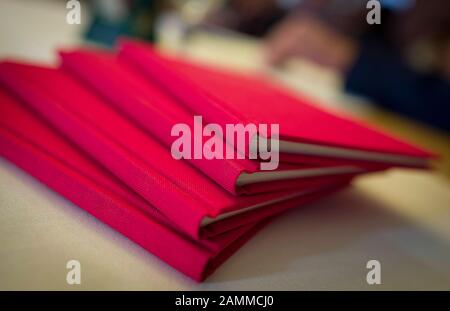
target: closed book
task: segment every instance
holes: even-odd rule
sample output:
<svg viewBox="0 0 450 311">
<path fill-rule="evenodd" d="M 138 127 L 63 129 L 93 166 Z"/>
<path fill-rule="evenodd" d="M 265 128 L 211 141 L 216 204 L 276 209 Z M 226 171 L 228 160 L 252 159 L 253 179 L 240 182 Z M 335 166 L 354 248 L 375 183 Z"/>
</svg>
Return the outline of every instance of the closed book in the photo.
<svg viewBox="0 0 450 311">
<path fill-rule="evenodd" d="M 181 272 L 197 281 L 202 281 L 216 269 L 254 234 L 271 220 L 271 217 L 256 223 L 247 224 L 208 239 L 194 240 L 178 230 L 155 208 L 149 204 L 113 175 L 68 141 L 34 112 L 0 88 L 0 106 L 2 113 L 0 117 L 0 155 L 13 163 L 52 189 L 159 258 Z M 320 195 L 328 194 L 339 188 L 335 187 Z"/>
<path fill-rule="evenodd" d="M 316 192 L 349 181 L 352 176 L 340 177 L 333 177 L 308 183 L 307 187 L 246 196 L 236 197 L 223 189 L 199 171 L 184 161 L 174 159 L 168 150 L 157 141 L 130 122 L 119 112 L 80 85 L 63 71 L 46 67 L 8 62 L 2 62 L 0 66 L 0 83 L 38 114 L 65 137 L 89 155 L 152 205 L 180 230 L 195 239 L 220 233 L 249 223 L 253 223 L 280 212 L 307 202 L 316 197 Z"/>
<path fill-rule="evenodd" d="M 120 44 L 120 58 L 132 66 L 152 83 L 156 83 L 194 112 L 201 112 L 209 122 L 222 123 L 279 123 L 279 148 L 281 155 L 288 154 L 291 162 L 297 162 L 294 156 L 299 155 L 312 162 L 316 159 L 338 159 L 360 163 L 374 163 L 391 166 L 426 167 L 434 155 L 428 151 L 413 145 L 349 117 L 322 109 L 305 97 L 295 96 L 262 76 L 237 74 L 226 70 L 222 70 L 162 54 L 149 44 L 131 40 L 122 40 Z"/>
<path fill-rule="evenodd" d="M 158 257 L 181 272 L 198 281 L 202 280 L 209 274 L 259 228 L 268 221 L 247 225 L 208 240 L 194 240 L 172 228 L 164 217 L 154 207 L 150 206 L 118 179 L 97 164 L 58 134 L 42 120 L 26 109 L 23 105 L 0 89 L 0 105 L 2 112 L 0 119 L 0 154 L 7 159 L 49 187 Z"/>
<path fill-rule="evenodd" d="M 195 113 L 180 102 L 163 88 L 135 72 L 124 62 L 119 61 L 114 54 L 102 51 L 86 49 L 60 53 L 62 60 L 62 68 L 67 72 L 105 100 L 122 112 L 170 150 L 176 138 L 171 135 L 172 128 L 177 124 L 186 124 L 192 129 L 204 127 L 198 122 L 194 122 Z M 212 137 L 225 148 L 232 149 L 233 158 L 227 158 L 226 154 L 230 150 L 223 150 L 222 157 L 218 158 L 190 157 L 186 160 L 232 194 L 251 194 L 295 186 L 299 189 L 299 184 L 306 184 L 314 179 L 339 175 L 363 173 L 384 168 L 372 166 L 358 166 L 346 163 L 326 163 L 319 165 L 312 163 L 295 163 L 291 164 L 283 163 L 279 164 L 276 170 L 261 170 L 261 161 L 246 158 L 238 160 L 236 150 L 228 145 L 222 136 Z M 193 147 L 199 140 L 203 146 L 204 141 L 211 138 L 202 136 L 196 140 L 193 136 L 189 142 Z M 203 110 L 197 112 L 197 116 L 202 116 Z"/>
</svg>

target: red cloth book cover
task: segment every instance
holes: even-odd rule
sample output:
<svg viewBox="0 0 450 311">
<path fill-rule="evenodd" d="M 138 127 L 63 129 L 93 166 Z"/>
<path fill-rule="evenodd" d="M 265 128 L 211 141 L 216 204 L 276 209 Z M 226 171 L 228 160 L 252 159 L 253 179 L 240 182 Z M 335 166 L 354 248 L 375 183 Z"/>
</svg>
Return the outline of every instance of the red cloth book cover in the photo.
<svg viewBox="0 0 450 311">
<path fill-rule="evenodd" d="M 28 105 L 32 109 L 36 111 L 51 125 L 120 179 L 149 203 L 154 206 L 182 231 L 195 238 L 215 232 L 220 232 L 249 223 L 257 221 L 286 209 L 298 206 L 300 201 L 306 201 L 313 196 L 315 191 L 333 186 L 337 183 L 346 182 L 352 177 L 334 177 L 323 180 L 315 180 L 308 183 L 307 187 L 260 194 L 256 195 L 236 197 L 226 191 L 200 172 L 183 161 L 173 159 L 168 150 L 136 127 L 114 109 L 83 88 L 64 72 L 51 68 L 11 63 L 1 63 L 0 82 Z"/>
<path fill-rule="evenodd" d="M 153 207 L 144 201 L 105 169 L 103 169 L 59 135 L 50 127 L 14 99 L 0 89 L 0 105 L 2 112 L 0 119 L 0 154 L 51 188 L 129 238 L 167 263 L 199 282 L 209 274 L 253 233 L 267 221 L 257 224 L 250 224 L 228 232 L 212 239 L 194 241 L 171 227 L 167 220 Z"/>
<path fill-rule="evenodd" d="M 171 134 L 171 130 L 174 125 L 180 123 L 187 124 L 194 128 L 193 120 L 194 113 L 181 104 L 169 94 L 165 93 L 157 84 L 153 84 L 143 77 L 133 71 L 125 64 L 117 59 L 114 54 L 96 50 L 76 50 L 74 51 L 61 53 L 63 69 L 81 82 L 87 88 L 100 95 L 106 101 L 121 111 L 169 149 L 175 139 Z M 282 162 L 276 171 L 289 171 L 289 174 L 279 174 L 274 171 L 261 171 L 259 161 L 247 159 L 238 159 L 234 155 L 233 158 L 209 159 L 204 158 L 198 159 L 190 158 L 186 160 L 228 191 L 234 194 L 264 192 L 282 187 L 287 188 L 292 184 L 298 187 L 299 183 L 291 180 L 296 179 L 326 177 L 332 175 L 355 174 L 383 168 L 379 167 L 356 166 L 347 163 L 343 164 L 328 163 L 321 165 L 315 165 L 307 163 L 296 163 L 292 166 Z M 227 144 L 223 142 L 223 138 L 215 137 L 226 148 Z M 306 184 L 307 180 L 299 182 Z M 234 148 L 232 153 L 236 155 Z M 254 181 L 257 176 L 258 182 Z"/>
<path fill-rule="evenodd" d="M 42 119 L 0 88 L 0 105 L 2 113 L 0 117 L 0 155 L 4 157 L 77 205 L 178 270 L 197 281 L 201 281 L 217 268 L 255 233 L 271 220 L 271 217 L 255 223 L 247 224 L 208 239 L 193 240 L 178 230 L 156 209 L 131 190 L 112 174 L 100 166 L 88 156 L 66 140 Z M 328 190 L 316 198 L 338 189 L 337 186 Z"/>
<path fill-rule="evenodd" d="M 427 151 L 344 116 L 328 112 L 313 105 L 306 99 L 295 96 L 261 77 L 240 75 L 185 61 L 180 58 L 169 57 L 156 51 L 151 45 L 137 41 L 121 40 L 119 57 L 128 63 L 153 83 L 157 83 L 169 93 L 176 97 L 185 105 L 196 112 L 202 111 L 203 115 L 211 122 L 222 123 L 280 123 L 280 152 L 310 156 L 327 157 L 417 167 L 428 166 L 428 161 L 433 155 Z"/>
</svg>

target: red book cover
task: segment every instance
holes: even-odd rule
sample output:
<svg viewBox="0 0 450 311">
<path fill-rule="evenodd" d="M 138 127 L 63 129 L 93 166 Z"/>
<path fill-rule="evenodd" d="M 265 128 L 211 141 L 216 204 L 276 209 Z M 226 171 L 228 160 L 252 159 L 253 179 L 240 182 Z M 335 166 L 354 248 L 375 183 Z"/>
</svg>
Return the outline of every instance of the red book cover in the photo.
<svg viewBox="0 0 450 311">
<path fill-rule="evenodd" d="M 260 227 L 267 221 L 256 224 L 250 224 L 228 232 L 213 239 L 195 241 L 173 229 L 158 211 L 135 194 L 114 176 L 91 160 L 63 138 L 13 98 L 0 89 L 0 105 L 2 112 L 0 119 L 0 154 L 51 188 L 129 238 L 170 265 L 197 281 L 203 280 L 209 274 Z"/>
<path fill-rule="evenodd" d="M 215 69 L 209 66 L 201 65 L 161 54 L 148 44 L 136 41 L 124 40 L 120 44 L 120 58 L 128 63 L 147 78 L 178 98 L 184 104 L 195 112 L 202 111 L 208 122 L 276 123 L 280 124 L 279 136 L 281 153 L 314 157 L 325 157 L 415 167 L 426 167 L 429 160 L 433 155 L 429 152 L 347 117 L 326 111 L 310 103 L 308 99 L 294 96 L 287 91 L 269 82 L 261 76 L 248 76 Z"/>
<path fill-rule="evenodd" d="M 237 197 L 229 193 L 184 161 L 174 160 L 167 149 L 136 127 L 114 109 L 91 93 L 87 91 L 69 76 L 60 70 L 36 66 L 5 62 L 0 65 L 0 82 L 63 135 L 82 149 L 167 217 L 177 228 L 196 239 L 201 236 L 224 231 L 248 223 L 253 223 L 274 214 L 308 201 L 316 197 L 315 192 L 347 181 L 351 178 L 335 177 L 308 183 L 308 187 L 254 195 Z"/>
<path fill-rule="evenodd" d="M 49 187 L 102 221 L 181 272 L 197 281 L 201 281 L 209 275 L 261 228 L 270 221 L 270 218 L 233 229 L 209 239 L 193 240 L 172 226 L 170 222 L 155 208 L 145 201 L 109 172 L 100 166 L 88 156 L 66 140 L 43 120 L 0 88 L 0 106 L 2 113 L 0 117 L 0 155 L 4 157 Z"/>
<path fill-rule="evenodd" d="M 87 50 L 78 50 L 74 51 L 61 53 L 62 63 L 62 68 L 80 81 L 87 88 L 98 94 L 105 100 L 122 112 L 170 150 L 175 138 L 171 136 L 171 129 L 176 124 L 182 123 L 187 124 L 194 128 L 193 119 L 194 113 L 160 88 L 135 72 L 125 64 L 117 59 L 114 54 L 101 51 Z M 366 172 L 383 168 L 379 167 L 356 166 L 346 163 L 342 164 L 328 163 L 321 165 L 316 165 L 308 163 L 297 163 L 290 165 L 283 163 L 279 165 L 277 171 L 261 171 L 260 166 L 260 161 L 247 159 L 237 159 L 234 155 L 233 159 L 224 158 L 220 159 L 197 159 L 191 158 L 186 160 L 228 191 L 234 194 L 264 192 L 294 185 L 298 187 L 300 183 L 304 184 L 309 181 L 294 181 L 294 179 L 307 179 L 325 177 L 332 175 L 351 174 Z M 223 138 L 216 138 L 226 147 Z M 290 172 L 284 175 L 279 172 Z M 233 148 L 233 154 L 237 155 Z"/>
</svg>

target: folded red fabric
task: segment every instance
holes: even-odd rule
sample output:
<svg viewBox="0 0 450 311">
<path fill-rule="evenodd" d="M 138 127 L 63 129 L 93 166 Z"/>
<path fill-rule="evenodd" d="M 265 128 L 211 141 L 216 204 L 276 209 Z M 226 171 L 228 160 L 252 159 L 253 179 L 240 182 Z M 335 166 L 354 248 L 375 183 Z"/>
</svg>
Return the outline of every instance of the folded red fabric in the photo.
<svg viewBox="0 0 450 311">
<path fill-rule="evenodd" d="M 227 123 L 280 123 L 280 140 L 286 142 L 283 148 L 280 143 L 280 151 L 311 156 L 309 160 L 314 160 L 316 156 L 326 156 L 350 160 L 368 160 L 376 163 L 420 167 L 427 166 L 429 158 L 434 157 L 430 152 L 344 116 L 329 112 L 310 104 L 311 100 L 297 96 L 292 96 L 288 91 L 277 86 L 260 76 L 245 76 L 186 61 L 158 53 L 150 44 L 129 40 L 121 40 L 119 57 L 173 96 L 193 111 L 202 113 L 208 121 L 220 124 Z M 290 156 L 291 161 L 296 158 Z"/>
<path fill-rule="evenodd" d="M 90 50 L 78 50 L 62 53 L 62 67 L 58 69 L 14 62 L 0 62 L 0 154 L 60 194 L 178 270 L 197 281 L 202 281 L 259 230 L 283 211 L 311 202 L 345 187 L 357 174 L 388 169 L 393 166 L 426 167 L 433 154 L 351 119 L 330 113 L 309 104 L 308 100 L 297 98 L 260 77 L 244 76 L 162 55 L 146 44 L 134 41 L 124 41 L 120 46 L 120 55 Z M 280 124 L 280 163 L 274 179 L 255 178 L 250 181 L 249 177 L 262 176 L 258 160 L 213 159 L 175 160 L 169 150 L 174 138 L 169 134 L 176 123 L 190 124 L 195 115 L 203 115 L 206 121 L 225 126 L 229 124 Z M 304 173 L 299 175 L 285 175 L 295 171 Z"/>
<path fill-rule="evenodd" d="M 169 150 L 175 138 L 170 135 L 173 125 L 182 123 L 193 126 L 194 113 L 176 100 L 168 93 L 132 70 L 124 62 L 120 62 L 114 54 L 96 50 L 77 50 L 61 53 L 62 63 L 62 68 L 81 81 L 88 88 L 101 96 L 105 100 L 138 124 Z M 280 182 L 268 181 L 242 185 L 237 182 L 241 174 L 249 174 L 260 172 L 260 162 L 256 160 L 244 159 L 186 159 L 189 163 L 196 167 L 232 194 L 251 194 L 270 191 L 282 188 L 286 189 L 293 187 L 305 186 L 311 178 L 326 177 L 343 173 L 343 169 L 348 168 L 346 175 L 360 173 L 379 168 L 356 167 L 351 170 L 349 164 L 341 165 L 332 164 L 324 165 L 317 165 L 301 163 L 295 165 L 279 164 L 277 171 L 297 171 L 304 176 L 295 179 L 305 179 L 298 182 L 286 178 Z M 220 140 L 225 147 L 232 148 L 223 142 L 223 138 L 214 137 Z M 267 175 L 271 172 L 262 172 Z M 236 151 L 232 151 L 236 156 Z"/>
<path fill-rule="evenodd" d="M 0 120 L 0 154 L 76 204 L 182 272 L 196 280 L 202 280 L 214 266 L 214 261 L 219 261 L 231 254 L 234 248 L 241 244 L 240 239 L 244 239 L 263 224 L 252 224 L 227 233 L 214 239 L 199 241 L 192 240 L 170 227 L 168 222 L 158 211 L 132 192 L 120 181 L 66 141 L 42 121 L 29 112 L 19 103 L 0 89 L 0 104 L 2 112 Z"/>
<path fill-rule="evenodd" d="M 181 232 L 168 221 L 157 209 L 150 205 L 113 175 L 100 166 L 87 155 L 66 140 L 42 119 L 0 88 L 0 106 L 2 113 L 0 117 L 0 155 L 4 157 L 74 203 L 178 270 L 197 281 L 201 281 L 210 274 L 271 219 L 245 225 L 209 239 L 193 240 Z M 336 188 L 328 190 L 320 196 L 338 189 Z"/>
<path fill-rule="evenodd" d="M 295 189 L 238 197 L 231 195 L 204 175 L 183 161 L 174 160 L 169 151 L 152 138 L 124 118 L 115 110 L 82 87 L 62 71 L 49 68 L 6 62 L 0 64 L 0 82 L 39 114 L 56 129 L 87 153 L 157 209 L 182 231 L 195 239 L 205 236 L 210 236 L 211 232 L 218 234 L 232 228 L 257 221 L 309 200 L 316 195 L 312 192 L 348 182 L 349 178 L 337 177 L 310 182 L 307 189 Z M 217 221 L 221 215 L 246 209 L 252 209 L 244 213 Z"/>
</svg>

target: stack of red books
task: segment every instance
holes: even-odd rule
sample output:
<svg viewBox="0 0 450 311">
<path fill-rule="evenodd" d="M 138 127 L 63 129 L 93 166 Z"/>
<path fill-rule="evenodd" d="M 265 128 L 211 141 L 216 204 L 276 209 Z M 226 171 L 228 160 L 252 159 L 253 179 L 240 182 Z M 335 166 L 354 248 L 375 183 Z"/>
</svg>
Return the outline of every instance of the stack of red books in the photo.
<svg viewBox="0 0 450 311">
<path fill-rule="evenodd" d="M 209 275 L 261 228 L 282 212 L 311 202 L 346 187 L 357 176 L 394 167 L 426 168 L 433 154 L 351 119 L 319 109 L 307 99 L 295 96 L 261 76 L 238 74 L 162 54 L 149 45 L 141 42 L 126 40 L 119 42 L 117 52 L 82 49 L 60 52 L 61 65 L 55 68 L 12 61 L 0 62 L 0 154 L 48 186 L 191 278 L 200 281 Z M 245 140 L 239 140 L 238 130 L 244 131 Z"/>
</svg>

